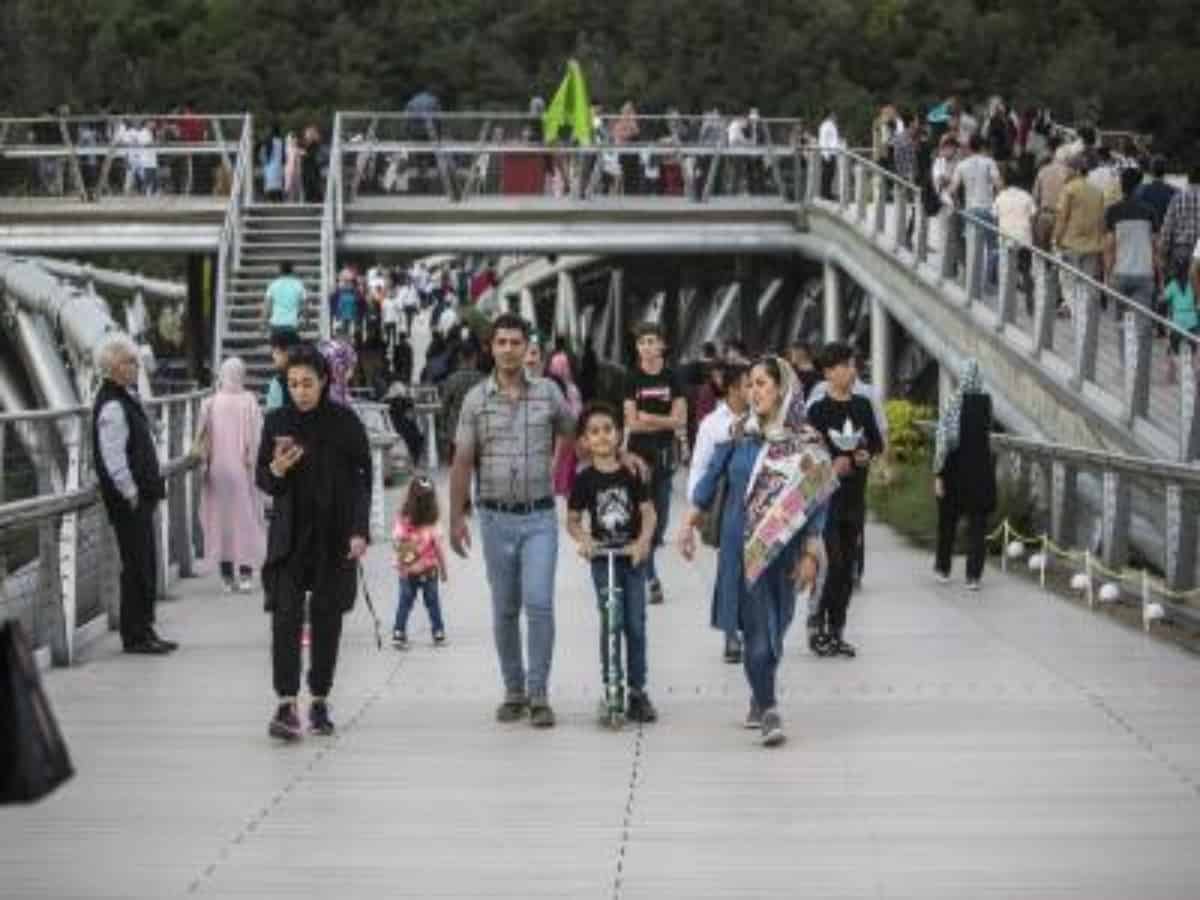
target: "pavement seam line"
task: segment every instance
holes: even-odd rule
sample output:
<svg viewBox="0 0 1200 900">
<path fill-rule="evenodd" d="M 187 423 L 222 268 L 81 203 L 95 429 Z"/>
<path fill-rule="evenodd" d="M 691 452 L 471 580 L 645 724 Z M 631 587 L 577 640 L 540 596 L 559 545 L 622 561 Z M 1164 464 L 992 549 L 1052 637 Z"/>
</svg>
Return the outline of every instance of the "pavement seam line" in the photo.
<svg viewBox="0 0 1200 900">
<path fill-rule="evenodd" d="M 623 895 L 625 876 L 625 861 L 630 838 L 637 788 L 641 779 L 642 761 L 645 735 L 644 724 L 639 722 L 635 737 L 631 766 L 629 785 L 615 863 L 612 896 L 613 900 L 619 900 Z"/>
<path fill-rule="evenodd" d="M 1200 798 L 1200 783 L 1156 745 L 1154 741 L 1139 730 L 1096 691 L 1058 668 L 1041 655 L 1009 639 L 989 623 L 983 620 L 974 611 L 966 610 L 969 617 L 980 627 L 995 639 L 1028 657 L 1058 680 L 1069 686 L 1113 724 L 1129 735 L 1138 746 L 1187 788 L 1195 797 Z M 964 612 L 965 608 L 954 605 L 953 608 Z M 949 603 L 943 598 L 943 603 Z"/>
<path fill-rule="evenodd" d="M 373 690 L 359 707 L 338 730 L 331 740 L 326 739 L 304 766 L 300 769 L 253 814 L 232 837 L 221 846 L 215 860 L 207 864 L 188 886 L 185 894 L 192 895 L 199 893 L 205 884 L 212 879 L 220 865 L 230 858 L 233 848 L 246 842 L 297 787 L 308 778 L 320 763 L 335 752 L 343 738 L 392 687 L 402 668 L 402 656 L 393 665 L 381 685 Z"/>
</svg>

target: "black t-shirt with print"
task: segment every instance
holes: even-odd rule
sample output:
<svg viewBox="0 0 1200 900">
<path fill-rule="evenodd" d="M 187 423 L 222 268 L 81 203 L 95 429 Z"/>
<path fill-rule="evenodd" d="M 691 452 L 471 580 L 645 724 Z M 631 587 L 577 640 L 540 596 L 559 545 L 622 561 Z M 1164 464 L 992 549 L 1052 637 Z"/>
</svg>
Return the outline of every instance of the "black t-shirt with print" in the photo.
<svg viewBox="0 0 1200 900">
<path fill-rule="evenodd" d="M 853 457 L 853 453 L 838 449 L 831 434 L 844 429 L 848 420 L 851 424 L 851 431 L 862 430 L 862 437 L 859 447 L 868 451 L 872 457 L 882 452 L 883 444 L 871 401 L 862 395 L 851 395 L 848 400 L 840 401 L 827 394 L 807 410 L 808 421 L 824 438 L 833 457 L 843 456 Z M 867 467 L 852 465 L 850 474 L 842 478 L 833 499 L 831 514 L 860 519 L 865 513 L 865 491 L 867 479 Z"/>
<path fill-rule="evenodd" d="M 590 466 L 581 470 L 577 476 L 568 501 L 568 509 L 575 512 L 587 512 L 591 536 L 598 544 L 623 546 L 636 541 L 641 529 L 640 505 L 648 499 L 646 487 L 637 476 L 622 466 L 613 472 L 602 472 Z"/>
<path fill-rule="evenodd" d="M 674 399 L 686 398 L 686 390 L 672 370 L 664 367 L 659 373 L 651 375 L 636 367 L 627 377 L 624 395 L 624 399 L 633 401 L 638 411 L 661 416 L 669 416 Z M 652 465 L 659 465 L 661 455 L 670 454 L 674 445 L 674 430 L 665 429 L 660 431 L 633 433 L 629 435 L 628 447 L 631 452 L 640 456 Z"/>
</svg>

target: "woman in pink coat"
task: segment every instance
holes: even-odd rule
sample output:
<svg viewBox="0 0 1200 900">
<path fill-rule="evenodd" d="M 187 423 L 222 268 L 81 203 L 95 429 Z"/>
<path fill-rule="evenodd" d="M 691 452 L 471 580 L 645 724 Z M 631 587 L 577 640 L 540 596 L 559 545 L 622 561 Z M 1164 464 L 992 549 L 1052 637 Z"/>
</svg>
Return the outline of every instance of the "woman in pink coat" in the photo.
<svg viewBox="0 0 1200 900">
<path fill-rule="evenodd" d="M 262 426 L 262 416 L 254 396 L 244 388 L 245 366 L 239 358 L 233 356 L 222 364 L 216 393 L 202 405 L 199 428 L 208 430 L 208 452 L 203 464 L 203 489 L 200 508 L 206 557 L 219 559 L 220 572 L 228 591 L 248 591 L 252 588 L 251 573 L 265 558 L 265 528 L 261 495 L 255 484 L 255 463 Z M 235 582 L 235 564 L 238 578 Z"/>
</svg>

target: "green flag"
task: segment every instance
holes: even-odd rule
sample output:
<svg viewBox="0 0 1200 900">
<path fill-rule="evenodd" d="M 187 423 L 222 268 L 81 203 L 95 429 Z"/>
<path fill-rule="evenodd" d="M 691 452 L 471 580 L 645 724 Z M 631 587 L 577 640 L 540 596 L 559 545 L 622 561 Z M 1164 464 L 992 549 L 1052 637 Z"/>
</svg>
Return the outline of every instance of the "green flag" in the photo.
<svg viewBox="0 0 1200 900">
<path fill-rule="evenodd" d="M 573 59 L 568 62 L 566 74 L 543 116 L 543 131 L 545 143 L 550 144 L 557 140 L 561 129 L 569 129 L 570 136 L 580 145 L 590 145 L 592 141 L 592 123 L 591 106 L 583 73 L 577 61 Z"/>
</svg>

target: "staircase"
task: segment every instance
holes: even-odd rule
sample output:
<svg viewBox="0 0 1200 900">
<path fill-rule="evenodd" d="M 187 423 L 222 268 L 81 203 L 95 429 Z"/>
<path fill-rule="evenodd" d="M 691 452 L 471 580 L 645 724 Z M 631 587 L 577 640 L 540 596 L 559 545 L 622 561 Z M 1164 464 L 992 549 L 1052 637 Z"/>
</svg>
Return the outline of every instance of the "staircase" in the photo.
<svg viewBox="0 0 1200 900">
<path fill-rule="evenodd" d="M 268 340 L 269 335 L 262 318 L 265 290 L 278 275 L 280 262 L 291 261 L 295 275 L 303 281 L 307 294 L 306 307 L 301 319 L 300 334 L 305 341 L 319 338 L 321 291 L 321 234 L 322 206 L 310 204 L 262 204 L 247 206 L 242 215 L 240 258 L 231 273 L 226 288 L 226 319 L 221 359 L 239 355 L 246 364 L 246 388 L 260 395 L 274 372 Z"/>
</svg>

